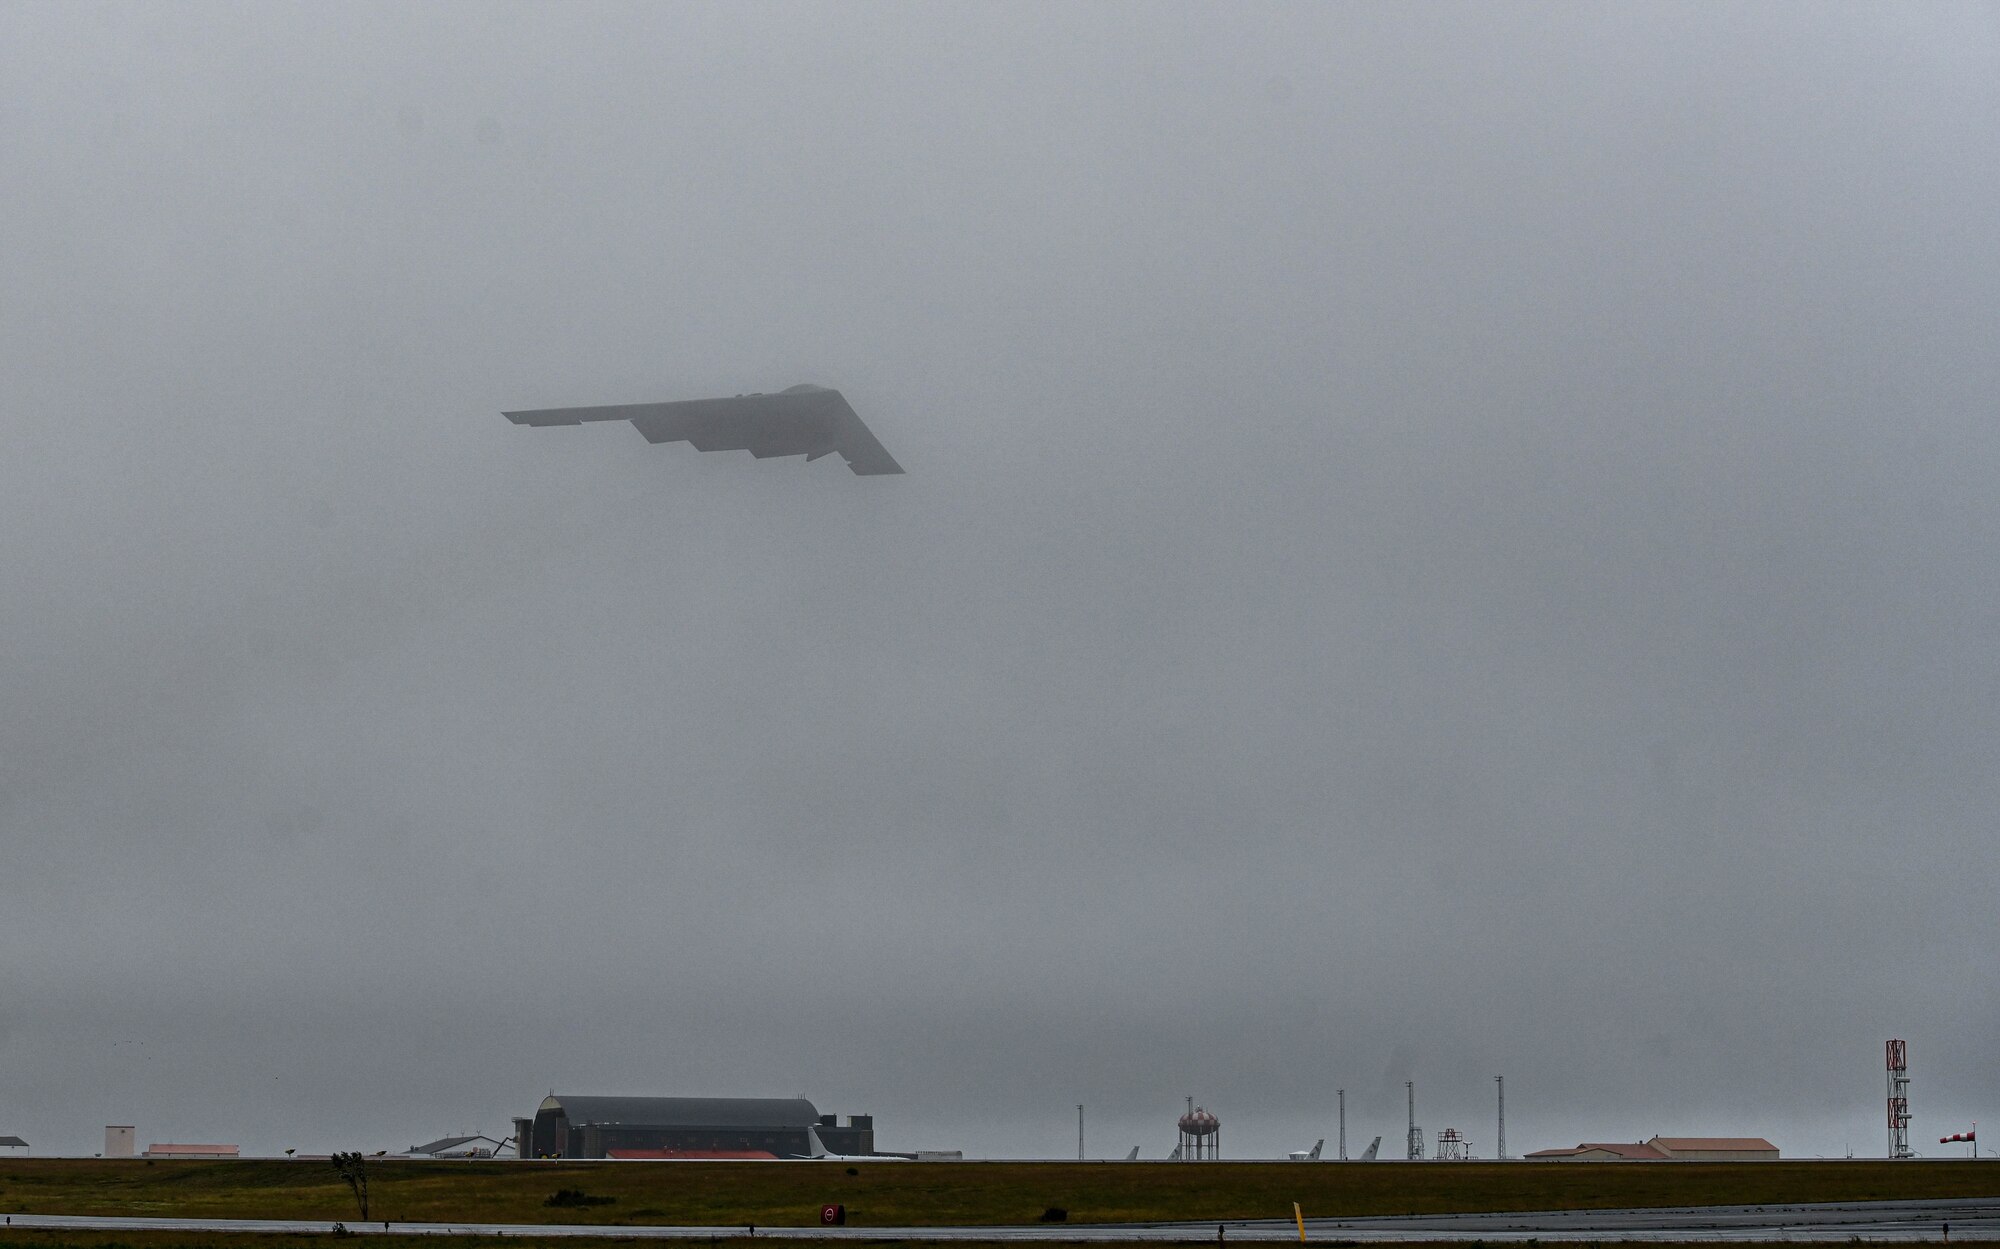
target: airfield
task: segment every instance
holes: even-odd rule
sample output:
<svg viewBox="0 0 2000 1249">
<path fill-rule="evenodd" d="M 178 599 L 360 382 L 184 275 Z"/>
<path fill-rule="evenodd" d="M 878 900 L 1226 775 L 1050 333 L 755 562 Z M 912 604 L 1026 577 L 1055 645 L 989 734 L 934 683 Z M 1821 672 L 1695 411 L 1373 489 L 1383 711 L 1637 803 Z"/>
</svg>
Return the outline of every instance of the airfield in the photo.
<svg viewBox="0 0 2000 1249">
<path fill-rule="evenodd" d="M 1336 1244 L 1531 1244 L 1543 1241 L 1591 1244 L 1942 1242 L 1948 1233 L 1966 1242 L 2000 1241 L 2000 1199 L 1851 1203 L 1780 1206 L 1702 1206 L 1655 1210 L 1549 1211 L 1366 1218 L 1084 1225 L 947 1226 L 888 1229 L 853 1227 L 790 1228 L 760 1236 L 749 1228 L 553 1224 L 420 1224 L 358 1232 L 343 1223 L 21 1215 L 10 1227 L 47 1249 L 66 1233 L 122 1234 L 161 1249 L 168 1245 L 201 1243 L 204 1235 L 239 1245 L 239 1237 L 257 1237 L 267 1243 L 293 1243 L 285 1238 L 316 1237 L 403 1241 L 437 1249 L 441 1240 L 457 1249 L 581 1240 L 726 1242 L 744 1249 L 756 1244 L 949 1244 L 966 1247 L 1001 1244 L 1054 1244 L 1120 1245 L 1255 1242 Z"/>
<path fill-rule="evenodd" d="M 1296 1241 L 1293 1203 L 1304 1217 L 1306 1240 L 1324 1243 L 1624 1242 L 1633 1243 L 1938 1240 L 1947 1221 L 1956 1240 L 2000 1240 L 2000 1165 L 1977 1161 L 1805 1161 L 1711 1164 L 983 1162 L 872 1164 L 813 1163 L 370 1162 L 370 1221 L 362 1223 L 352 1195 L 325 1160 L 206 1161 L 25 1159 L 0 1163 L 0 1208 L 10 1221 L 0 1245 L 147 1245 L 160 1249 L 222 1241 L 245 1248 L 332 1236 L 335 1224 L 378 1242 L 420 1236 L 426 1245 L 588 1238 L 714 1240 L 755 1238 L 924 1242 L 1158 1243 L 1225 1240 Z M 550 1206 L 560 1189 L 587 1193 L 595 1204 Z M 821 1206 L 845 1206 L 846 1226 L 820 1226 Z"/>
</svg>

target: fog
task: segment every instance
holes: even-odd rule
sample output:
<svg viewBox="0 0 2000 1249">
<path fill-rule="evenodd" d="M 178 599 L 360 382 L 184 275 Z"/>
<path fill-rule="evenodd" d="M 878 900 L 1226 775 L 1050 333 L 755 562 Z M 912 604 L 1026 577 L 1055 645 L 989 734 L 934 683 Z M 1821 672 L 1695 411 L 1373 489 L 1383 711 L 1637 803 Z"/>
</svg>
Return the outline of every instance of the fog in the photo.
<svg viewBox="0 0 2000 1249">
<path fill-rule="evenodd" d="M 1186 1095 L 1222 1116 L 1225 1156 L 1275 1155 L 1333 1135 L 1334 1089 L 1347 1089 L 1349 1143 L 1400 1154 L 1405 1079 L 1428 1131 L 1454 1125 L 1492 1155 L 1494 1075 L 1507 1076 L 1509 1151 L 1663 1135 L 1768 1135 L 1790 1156 L 1882 1152 L 1882 1040 L 1910 1040 L 1915 1143 L 2000 1115 L 1993 1058 L 2000 658 L 1996 309 L 2000 22 L 1992 5 L 294 5 L 13 5 L 0 16 L 0 916 L 0 1127 L 47 1153 L 94 1153 L 104 1124 L 254 1150 L 404 1147 L 456 1129 L 502 1135 L 548 1091 L 812 1097 L 824 1112 L 876 1114 L 880 1147 L 1062 1157 L 1085 1103 L 1091 1153 L 1164 1155 Z M 501 411 L 773 391 L 802 381 L 840 388 L 908 476 L 647 444 L 628 427 L 515 428 Z"/>
</svg>

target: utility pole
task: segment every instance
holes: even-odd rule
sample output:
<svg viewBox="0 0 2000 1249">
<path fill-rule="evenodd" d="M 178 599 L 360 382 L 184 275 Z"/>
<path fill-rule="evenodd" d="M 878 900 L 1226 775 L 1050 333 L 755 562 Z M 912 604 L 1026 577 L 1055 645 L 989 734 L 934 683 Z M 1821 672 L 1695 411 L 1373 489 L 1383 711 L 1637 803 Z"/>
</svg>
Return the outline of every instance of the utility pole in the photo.
<svg viewBox="0 0 2000 1249">
<path fill-rule="evenodd" d="M 1077 1104 L 1078 1120 L 1078 1160 L 1082 1161 L 1085 1157 L 1084 1130 L 1084 1104 Z"/>
<path fill-rule="evenodd" d="M 1337 1089 L 1338 1109 L 1338 1146 L 1337 1155 L 1340 1160 L 1347 1160 L 1347 1149 L 1345 1135 L 1345 1118 L 1344 1089 Z"/>
<path fill-rule="evenodd" d="M 1406 1159 L 1412 1161 L 1423 1160 L 1424 1146 L 1422 1133 L 1416 1122 L 1414 1110 L 1414 1081 L 1406 1081 L 1406 1088 L 1408 1096 L 1408 1130 L 1406 1144 Z"/>
<path fill-rule="evenodd" d="M 1497 1158 L 1503 1161 L 1506 1157 L 1504 1085 L 1504 1076 L 1496 1076 L 1498 1103 L 1498 1124 L 1496 1154 Z"/>
</svg>

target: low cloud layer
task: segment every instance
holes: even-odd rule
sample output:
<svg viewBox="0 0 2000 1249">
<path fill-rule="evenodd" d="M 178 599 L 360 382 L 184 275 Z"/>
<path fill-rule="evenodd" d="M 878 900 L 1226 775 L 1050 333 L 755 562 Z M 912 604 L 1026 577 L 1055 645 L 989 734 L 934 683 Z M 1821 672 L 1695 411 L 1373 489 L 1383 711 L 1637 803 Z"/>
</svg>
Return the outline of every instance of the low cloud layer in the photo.
<svg viewBox="0 0 2000 1249">
<path fill-rule="evenodd" d="M 457 1128 L 499 1134 L 547 1091 L 812 1096 L 825 1110 L 875 1112 L 884 1146 L 1063 1156 L 1085 1102 L 1094 1153 L 1165 1152 L 1184 1094 L 1221 1113 L 1230 1155 L 1275 1154 L 1332 1134 L 1334 1088 L 1348 1089 L 1350 1146 L 1401 1139 L 1405 1079 L 1427 1127 L 1457 1126 L 1490 1155 L 1494 1074 L 1508 1076 L 1511 1151 L 1662 1133 L 1768 1135 L 1793 1155 L 1881 1150 L 1881 1040 L 1911 1039 L 1917 1139 L 1960 1128 L 1993 1103 L 1990 905 L 2000 653 L 1992 152 L 2000 136 L 2000 33 L 1990 9 L 1201 7 L 88 8 L 17 4 L 0 16 L 1 305 L 0 886 L 0 1126 L 47 1152 L 93 1152 L 101 1123 L 255 1149 L 404 1146 Z M 804 380 L 841 388 L 910 475 L 649 446 L 621 427 L 516 429 L 501 410 L 768 391 Z"/>
</svg>

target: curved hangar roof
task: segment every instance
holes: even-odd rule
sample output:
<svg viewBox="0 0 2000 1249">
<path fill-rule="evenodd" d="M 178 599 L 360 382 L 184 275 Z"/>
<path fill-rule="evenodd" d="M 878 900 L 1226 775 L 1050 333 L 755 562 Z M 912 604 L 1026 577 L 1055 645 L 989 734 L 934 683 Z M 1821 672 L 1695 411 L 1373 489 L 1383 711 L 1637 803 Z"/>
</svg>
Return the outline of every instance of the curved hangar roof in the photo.
<svg viewBox="0 0 2000 1249">
<path fill-rule="evenodd" d="M 573 1127 L 589 1124 L 659 1127 L 764 1128 L 803 1128 L 817 1124 L 821 1117 L 812 1103 L 804 1098 L 710 1098 L 549 1095 L 538 1108 L 538 1112 L 560 1112 Z"/>
</svg>

